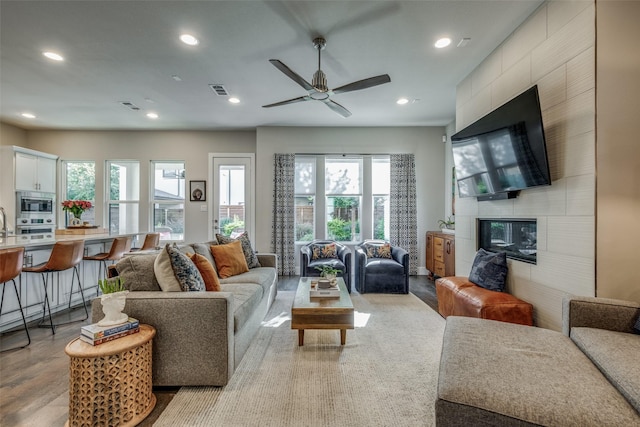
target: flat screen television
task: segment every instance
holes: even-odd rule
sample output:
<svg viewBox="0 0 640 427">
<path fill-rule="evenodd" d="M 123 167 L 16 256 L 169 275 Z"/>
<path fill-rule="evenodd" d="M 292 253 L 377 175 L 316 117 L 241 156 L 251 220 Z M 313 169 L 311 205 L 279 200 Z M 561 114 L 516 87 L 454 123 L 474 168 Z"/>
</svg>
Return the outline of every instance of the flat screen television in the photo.
<svg viewBox="0 0 640 427">
<path fill-rule="evenodd" d="M 513 198 L 517 196 L 520 190 L 551 184 L 551 180 L 537 86 L 534 86 L 452 136 L 452 147 L 456 176 L 460 197 L 476 197 L 480 200 L 489 200 Z"/>
</svg>

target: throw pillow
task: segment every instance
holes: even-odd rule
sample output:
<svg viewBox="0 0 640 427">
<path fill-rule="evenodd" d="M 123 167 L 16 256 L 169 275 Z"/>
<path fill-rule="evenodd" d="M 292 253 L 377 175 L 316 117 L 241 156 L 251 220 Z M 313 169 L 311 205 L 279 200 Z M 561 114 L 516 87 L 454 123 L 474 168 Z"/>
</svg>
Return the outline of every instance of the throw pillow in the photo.
<svg viewBox="0 0 640 427">
<path fill-rule="evenodd" d="M 335 243 L 330 243 L 326 244 L 310 244 L 311 254 L 311 260 L 314 260 L 328 258 L 337 258 L 337 248 Z"/>
<path fill-rule="evenodd" d="M 369 242 L 362 245 L 362 246 L 367 256 L 371 258 L 385 258 L 390 259 L 392 258 L 391 253 L 391 248 L 390 243 L 373 243 Z"/>
<path fill-rule="evenodd" d="M 214 258 L 219 277 L 223 279 L 229 277 L 244 273 L 249 271 L 249 269 L 243 252 L 241 242 L 239 241 L 235 241 L 231 243 L 211 246 L 211 252 Z"/>
<path fill-rule="evenodd" d="M 211 263 L 205 256 L 195 253 L 193 254 L 187 254 L 196 267 L 199 271 L 203 278 L 206 290 L 207 291 L 220 291 L 221 289 L 219 279 L 214 267 Z"/>
<path fill-rule="evenodd" d="M 162 291 L 154 273 L 154 263 L 158 254 L 141 254 L 133 256 L 128 256 L 121 259 L 116 265 L 117 274 L 124 280 L 124 288 L 130 291 Z"/>
<path fill-rule="evenodd" d="M 230 237 L 219 234 L 216 234 L 216 238 L 218 242 L 218 244 L 222 245 L 231 243 L 235 241 L 241 241 L 242 250 L 244 254 L 248 268 L 255 268 L 261 266 L 259 262 L 256 254 L 253 249 L 247 232 L 245 231 L 239 236 L 235 239 Z"/>
<path fill-rule="evenodd" d="M 204 281 L 200 273 L 191 260 L 178 249 L 167 244 L 158 255 L 154 263 L 154 273 L 162 290 L 166 292 L 193 291 L 205 291 L 205 286 Z"/>
<path fill-rule="evenodd" d="M 480 248 L 475 257 L 469 277 L 470 281 L 486 289 L 502 292 L 504 291 L 507 272 L 508 268 L 506 258 L 506 253 L 492 253 Z"/>
<path fill-rule="evenodd" d="M 640 316 L 639 316 L 634 326 L 634 329 L 637 334 L 640 334 Z"/>
</svg>

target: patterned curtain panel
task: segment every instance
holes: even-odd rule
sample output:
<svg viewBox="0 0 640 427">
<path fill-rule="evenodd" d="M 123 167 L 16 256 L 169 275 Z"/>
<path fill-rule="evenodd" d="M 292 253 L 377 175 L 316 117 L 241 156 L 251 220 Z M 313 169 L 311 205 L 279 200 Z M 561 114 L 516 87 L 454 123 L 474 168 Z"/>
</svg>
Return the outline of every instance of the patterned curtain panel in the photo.
<svg viewBox="0 0 640 427">
<path fill-rule="evenodd" d="M 274 186 L 273 209 L 272 242 L 272 251 L 277 254 L 278 266 L 278 275 L 295 275 L 295 209 L 294 204 L 295 184 L 294 180 L 295 174 L 295 154 L 274 154 Z"/>
<path fill-rule="evenodd" d="M 409 254 L 410 265 L 409 270 L 410 275 L 416 275 L 418 262 L 417 233 L 416 183 L 415 174 L 415 163 L 413 154 L 391 154 L 390 159 L 390 175 L 391 179 L 390 200 L 390 242 L 407 250 Z"/>
</svg>

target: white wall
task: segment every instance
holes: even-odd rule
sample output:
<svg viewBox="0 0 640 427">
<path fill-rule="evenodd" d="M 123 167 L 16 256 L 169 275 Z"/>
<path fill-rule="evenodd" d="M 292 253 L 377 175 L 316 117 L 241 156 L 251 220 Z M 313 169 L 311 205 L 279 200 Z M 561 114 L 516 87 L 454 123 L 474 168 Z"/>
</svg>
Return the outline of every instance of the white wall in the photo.
<svg viewBox="0 0 640 427">
<path fill-rule="evenodd" d="M 595 9 L 594 0 L 584 1 L 552 1 L 545 3 L 467 77 L 457 86 L 456 103 L 456 129 L 460 130 L 535 84 L 539 89 L 553 184 L 544 188 L 524 190 L 516 200 L 479 202 L 474 198 L 458 198 L 456 202 L 456 275 L 468 275 L 476 250 L 476 218 L 536 218 L 538 222 L 538 241 L 537 266 L 517 261 L 509 261 L 508 287 L 510 292 L 534 305 L 535 323 L 540 327 L 561 330 L 561 300 L 567 294 L 595 296 Z"/>
<path fill-rule="evenodd" d="M 215 132 L 211 131 L 175 132 L 119 131 L 61 131 L 23 130 L 3 124 L 3 132 L 17 133 L 18 137 L 7 138 L 13 144 L 58 155 L 63 160 L 96 160 L 96 197 L 98 204 L 96 211 L 96 224 L 103 223 L 102 203 L 104 191 L 104 165 L 106 160 L 139 160 L 141 167 L 141 194 L 148 195 L 149 175 L 149 161 L 154 160 L 185 160 L 188 180 L 207 180 L 208 189 L 212 185 L 207 163 L 208 154 L 213 152 L 256 153 L 256 237 L 252 236 L 257 250 L 264 252 L 271 251 L 271 236 L 273 181 L 273 154 L 282 152 L 299 153 L 337 153 L 370 154 L 413 153 L 416 159 L 419 251 L 419 272 L 425 275 L 425 232 L 437 228 L 437 221 L 450 214 L 445 205 L 442 191 L 447 173 L 443 161 L 446 144 L 441 142 L 446 129 L 439 127 L 357 128 L 306 128 L 262 127 L 254 131 Z M 185 241 L 200 241 L 207 238 L 208 213 L 200 210 L 201 203 L 186 201 Z M 141 199 L 141 231 L 148 231 L 148 201 Z"/>
<path fill-rule="evenodd" d="M 208 189 L 211 184 L 211 179 L 208 175 L 208 152 L 224 152 L 251 153 L 255 151 L 255 131 L 218 131 L 166 131 L 162 132 L 140 131 L 48 131 L 30 130 L 27 134 L 28 148 L 59 155 L 61 160 L 92 160 L 96 162 L 96 224 L 104 224 L 103 214 L 104 186 L 104 169 L 106 160 L 136 160 L 140 162 L 140 174 L 141 196 L 146 199 L 140 201 L 140 231 L 148 232 L 149 222 L 149 199 L 149 169 L 151 160 L 176 160 L 185 162 L 187 186 L 189 180 L 206 180 Z M 208 212 L 199 210 L 202 203 L 190 202 L 187 197 L 185 204 L 185 241 L 204 241 L 207 237 Z"/>
<path fill-rule="evenodd" d="M 291 127 L 259 127 L 257 131 L 256 163 L 258 188 L 263 188 L 256 196 L 257 214 L 257 233 L 256 237 L 257 249 L 263 251 L 271 251 L 271 238 L 274 153 L 373 154 L 414 153 L 416 162 L 418 243 L 419 252 L 418 259 L 419 273 L 425 274 L 426 245 L 425 240 L 426 231 L 437 228 L 437 221 L 443 217 L 445 212 L 443 192 L 445 145 L 442 140 L 445 130 L 441 127 L 371 128 L 313 128 Z"/>
</svg>

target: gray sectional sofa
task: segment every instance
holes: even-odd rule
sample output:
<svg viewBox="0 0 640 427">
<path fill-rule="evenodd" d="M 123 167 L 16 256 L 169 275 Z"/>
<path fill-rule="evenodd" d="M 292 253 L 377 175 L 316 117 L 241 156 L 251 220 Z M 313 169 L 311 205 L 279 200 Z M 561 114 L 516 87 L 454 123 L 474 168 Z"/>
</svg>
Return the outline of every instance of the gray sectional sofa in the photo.
<svg viewBox="0 0 640 427">
<path fill-rule="evenodd" d="M 544 329 L 490 320 L 455 316 L 448 317 L 445 329 L 436 403 L 436 423 L 438 427 L 453 426 L 640 426 L 640 335 L 633 334 L 633 326 L 640 313 L 640 304 L 610 299 L 582 298 L 566 298 L 563 303 L 563 333 Z"/>
<path fill-rule="evenodd" d="M 145 324 L 153 325 L 157 331 L 153 343 L 153 385 L 158 386 L 222 386 L 227 384 L 258 330 L 277 293 L 276 254 L 257 254 L 261 267 L 251 269 L 245 273 L 220 280 L 221 292 L 162 292 L 154 275 L 154 263 L 157 253 L 138 253 L 128 256 L 116 264 L 117 274 L 125 279 L 125 286 L 130 290 L 123 312 Z M 206 257 L 215 265 L 209 247 L 217 241 L 179 246 L 180 251 L 200 254 Z M 92 301 L 92 322 L 96 322 L 103 318 L 100 299 Z"/>
</svg>

